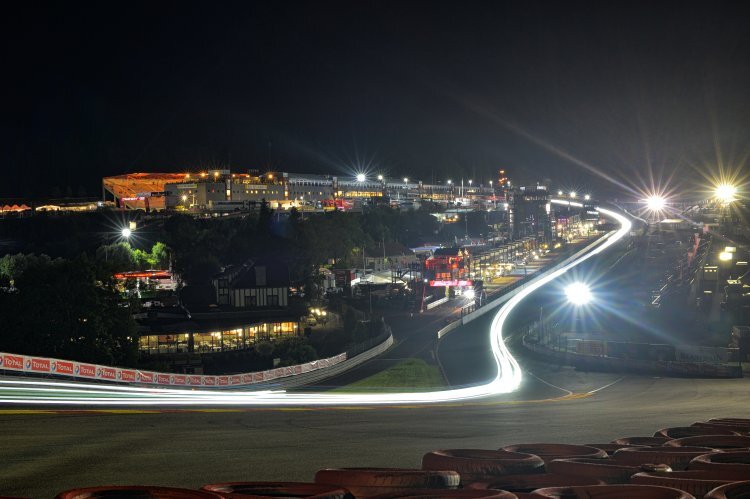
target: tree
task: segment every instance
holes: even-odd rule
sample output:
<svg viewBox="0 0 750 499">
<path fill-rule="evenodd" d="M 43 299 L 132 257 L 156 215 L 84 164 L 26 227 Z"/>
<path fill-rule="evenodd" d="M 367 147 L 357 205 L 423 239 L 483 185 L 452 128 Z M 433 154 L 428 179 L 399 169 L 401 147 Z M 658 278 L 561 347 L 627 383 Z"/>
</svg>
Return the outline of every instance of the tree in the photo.
<svg viewBox="0 0 750 499">
<path fill-rule="evenodd" d="M 6 255 L 0 258 L 0 275 L 7 277 L 11 284 L 22 275 L 25 270 L 34 266 L 47 265 L 52 261 L 49 256 L 45 255 L 25 254 L 20 253 L 13 255 Z"/>
<path fill-rule="evenodd" d="M 126 271 L 136 269 L 137 263 L 134 254 L 128 242 L 116 242 L 116 243 L 100 246 L 96 251 L 96 260 L 108 267 L 117 271 Z"/>
<path fill-rule="evenodd" d="M 4 326 L 0 331 L 0 350 L 33 355 L 44 355 L 90 362 L 120 365 L 134 365 L 137 353 L 136 326 L 131 314 L 131 308 L 120 307 L 120 298 L 111 279 L 100 280 L 101 272 L 97 272 L 95 264 L 83 256 L 72 261 L 60 259 L 31 265 L 16 280 L 16 293 L 0 293 L 0 320 Z"/>
<path fill-rule="evenodd" d="M 169 268 L 170 261 L 169 248 L 165 243 L 161 242 L 157 242 L 152 246 L 151 253 L 151 262 L 154 268 L 165 269 Z"/>
<path fill-rule="evenodd" d="M 348 307 L 344 315 L 343 321 L 344 323 L 344 330 L 346 334 L 349 338 L 353 338 L 355 334 L 358 323 L 358 319 L 357 315 L 355 311 L 352 307 Z"/>
<path fill-rule="evenodd" d="M 308 343 L 306 339 L 298 337 L 281 339 L 276 342 L 273 354 L 275 358 L 280 358 L 280 366 L 290 366 L 312 361 L 318 358 L 315 349 Z"/>
</svg>

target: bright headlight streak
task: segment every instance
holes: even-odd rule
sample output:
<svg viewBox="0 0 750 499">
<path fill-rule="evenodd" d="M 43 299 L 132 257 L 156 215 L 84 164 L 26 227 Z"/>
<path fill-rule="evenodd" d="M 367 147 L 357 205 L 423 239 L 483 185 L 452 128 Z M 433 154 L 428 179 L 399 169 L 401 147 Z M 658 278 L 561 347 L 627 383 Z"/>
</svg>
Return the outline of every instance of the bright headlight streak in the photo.
<svg viewBox="0 0 750 499">
<path fill-rule="evenodd" d="M 621 226 L 616 232 L 611 232 L 600 239 L 601 243 L 592 250 L 557 270 L 523 288 L 503 305 L 494 318 L 490 330 L 490 344 L 498 369 L 496 377 L 485 385 L 439 391 L 415 393 L 361 394 L 325 393 L 291 393 L 284 391 L 252 391 L 230 390 L 224 391 L 150 388 L 93 384 L 22 380 L 18 381 L 0 380 L 0 390 L 7 395 L 0 399 L 0 403 L 30 405 L 136 406 L 140 407 L 157 406 L 340 406 L 367 405 L 421 404 L 455 402 L 478 399 L 515 391 L 520 385 L 522 378 L 520 366 L 504 344 L 502 333 L 504 324 L 513 309 L 530 294 L 586 260 L 599 253 L 629 234 L 631 227 L 630 221 L 620 214 L 598 207 L 599 212 L 619 222 Z M 570 201 L 551 200 L 555 204 L 581 205 Z M 10 393 L 17 392 L 18 396 L 6 396 Z"/>
</svg>

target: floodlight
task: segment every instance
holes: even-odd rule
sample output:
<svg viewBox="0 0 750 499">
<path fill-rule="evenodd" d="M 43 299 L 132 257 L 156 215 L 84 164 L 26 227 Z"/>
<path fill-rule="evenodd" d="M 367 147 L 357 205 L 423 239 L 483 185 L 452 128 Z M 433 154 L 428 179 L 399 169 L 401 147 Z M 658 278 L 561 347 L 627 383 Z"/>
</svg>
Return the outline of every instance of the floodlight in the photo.
<svg viewBox="0 0 750 499">
<path fill-rule="evenodd" d="M 578 306 L 587 304 L 591 301 L 592 297 L 590 290 L 587 285 L 581 282 L 576 282 L 565 287 L 565 293 L 568 300 L 573 304 Z"/>
<path fill-rule="evenodd" d="M 654 195 L 647 198 L 646 203 L 648 208 L 653 211 L 659 211 L 664 209 L 666 205 L 666 200 L 662 196 Z"/>
<path fill-rule="evenodd" d="M 132 233 L 131 229 L 126 227 L 121 230 L 121 236 L 127 239 L 132 235 Z"/>
<path fill-rule="evenodd" d="M 729 184 L 721 184 L 716 187 L 715 192 L 715 196 L 720 202 L 725 203 L 730 203 L 736 199 L 737 188 L 733 185 Z"/>
<path fill-rule="evenodd" d="M 356 176 L 356 180 L 359 182 L 364 182 L 366 179 L 366 175 L 363 173 L 358 173 Z"/>
</svg>

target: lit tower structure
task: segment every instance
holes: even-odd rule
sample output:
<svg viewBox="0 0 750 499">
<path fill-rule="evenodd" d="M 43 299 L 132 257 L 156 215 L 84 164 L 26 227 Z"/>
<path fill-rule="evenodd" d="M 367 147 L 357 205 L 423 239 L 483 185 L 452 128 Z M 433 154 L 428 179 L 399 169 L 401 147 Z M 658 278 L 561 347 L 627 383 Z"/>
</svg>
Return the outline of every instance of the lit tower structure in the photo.
<svg viewBox="0 0 750 499">
<path fill-rule="evenodd" d="M 548 242 L 553 239 L 551 208 L 551 196 L 547 186 L 538 184 L 533 186 L 521 186 L 509 189 L 509 215 L 510 231 L 513 240 L 521 239 L 530 236 L 535 237 L 542 241 Z"/>
</svg>

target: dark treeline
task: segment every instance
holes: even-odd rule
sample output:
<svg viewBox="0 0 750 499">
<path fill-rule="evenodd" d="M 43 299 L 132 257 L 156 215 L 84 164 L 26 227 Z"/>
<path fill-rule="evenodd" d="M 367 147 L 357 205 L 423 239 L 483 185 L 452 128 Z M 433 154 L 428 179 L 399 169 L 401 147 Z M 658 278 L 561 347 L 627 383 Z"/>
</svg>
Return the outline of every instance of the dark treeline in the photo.
<svg viewBox="0 0 750 499">
<path fill-rule="evenodd" d="M 123 302 L 116 288 L 110 270 L 82 255 L 74 259 L 53 259 L 29 255 L 7 255 L 0 260 L 0 351 L 47 356 L 113 365 L 132 366 L 136 363 L 137 351 L 136 324 L 131 314 L 133 303 Z"/>
<path fill-rule="evenodd" d="M 313 290 L 318 266 L 331 263 L 340 268 L 361 267 L 363 248 L 375 249 L 384 243 L 396 241 L 408 247 L 430 242 L 452 241 L 470 231 L 478 234 L 488 229 L 481 213 L 465 221 L 443 226 L 426 210 L 396 211 L 386 207 L 369 209 L 362 213 L 335 212 L 303 214 L 294 209 L 287 214 L 276 214 L 264 204 L 258 212 L 242 217 L 197 218 L 178 213 L 166 218 L 150 218 L 127 212 L 109 212 L 64 216 L 40 215 L 25 219 L 0 221 L 0 241 L 3 254 L 0 265 L 0 350 L 37 355 L 45 355 L 118 365 L 134 365 L 137 356 L 136 327 L 132 314 L 139 304 L 125 302 L 116 289 L 112 274 L 118 271 L 172 266 L 186 284 L 208 284 L 212 275 L 228 264 L 240 264 L 257 257 L 271 257 L 284 260 L 289 266 L 291 280 Z M 128 243 L 117 235 L 134 218 L 139 225 Z"/>
</svg>

